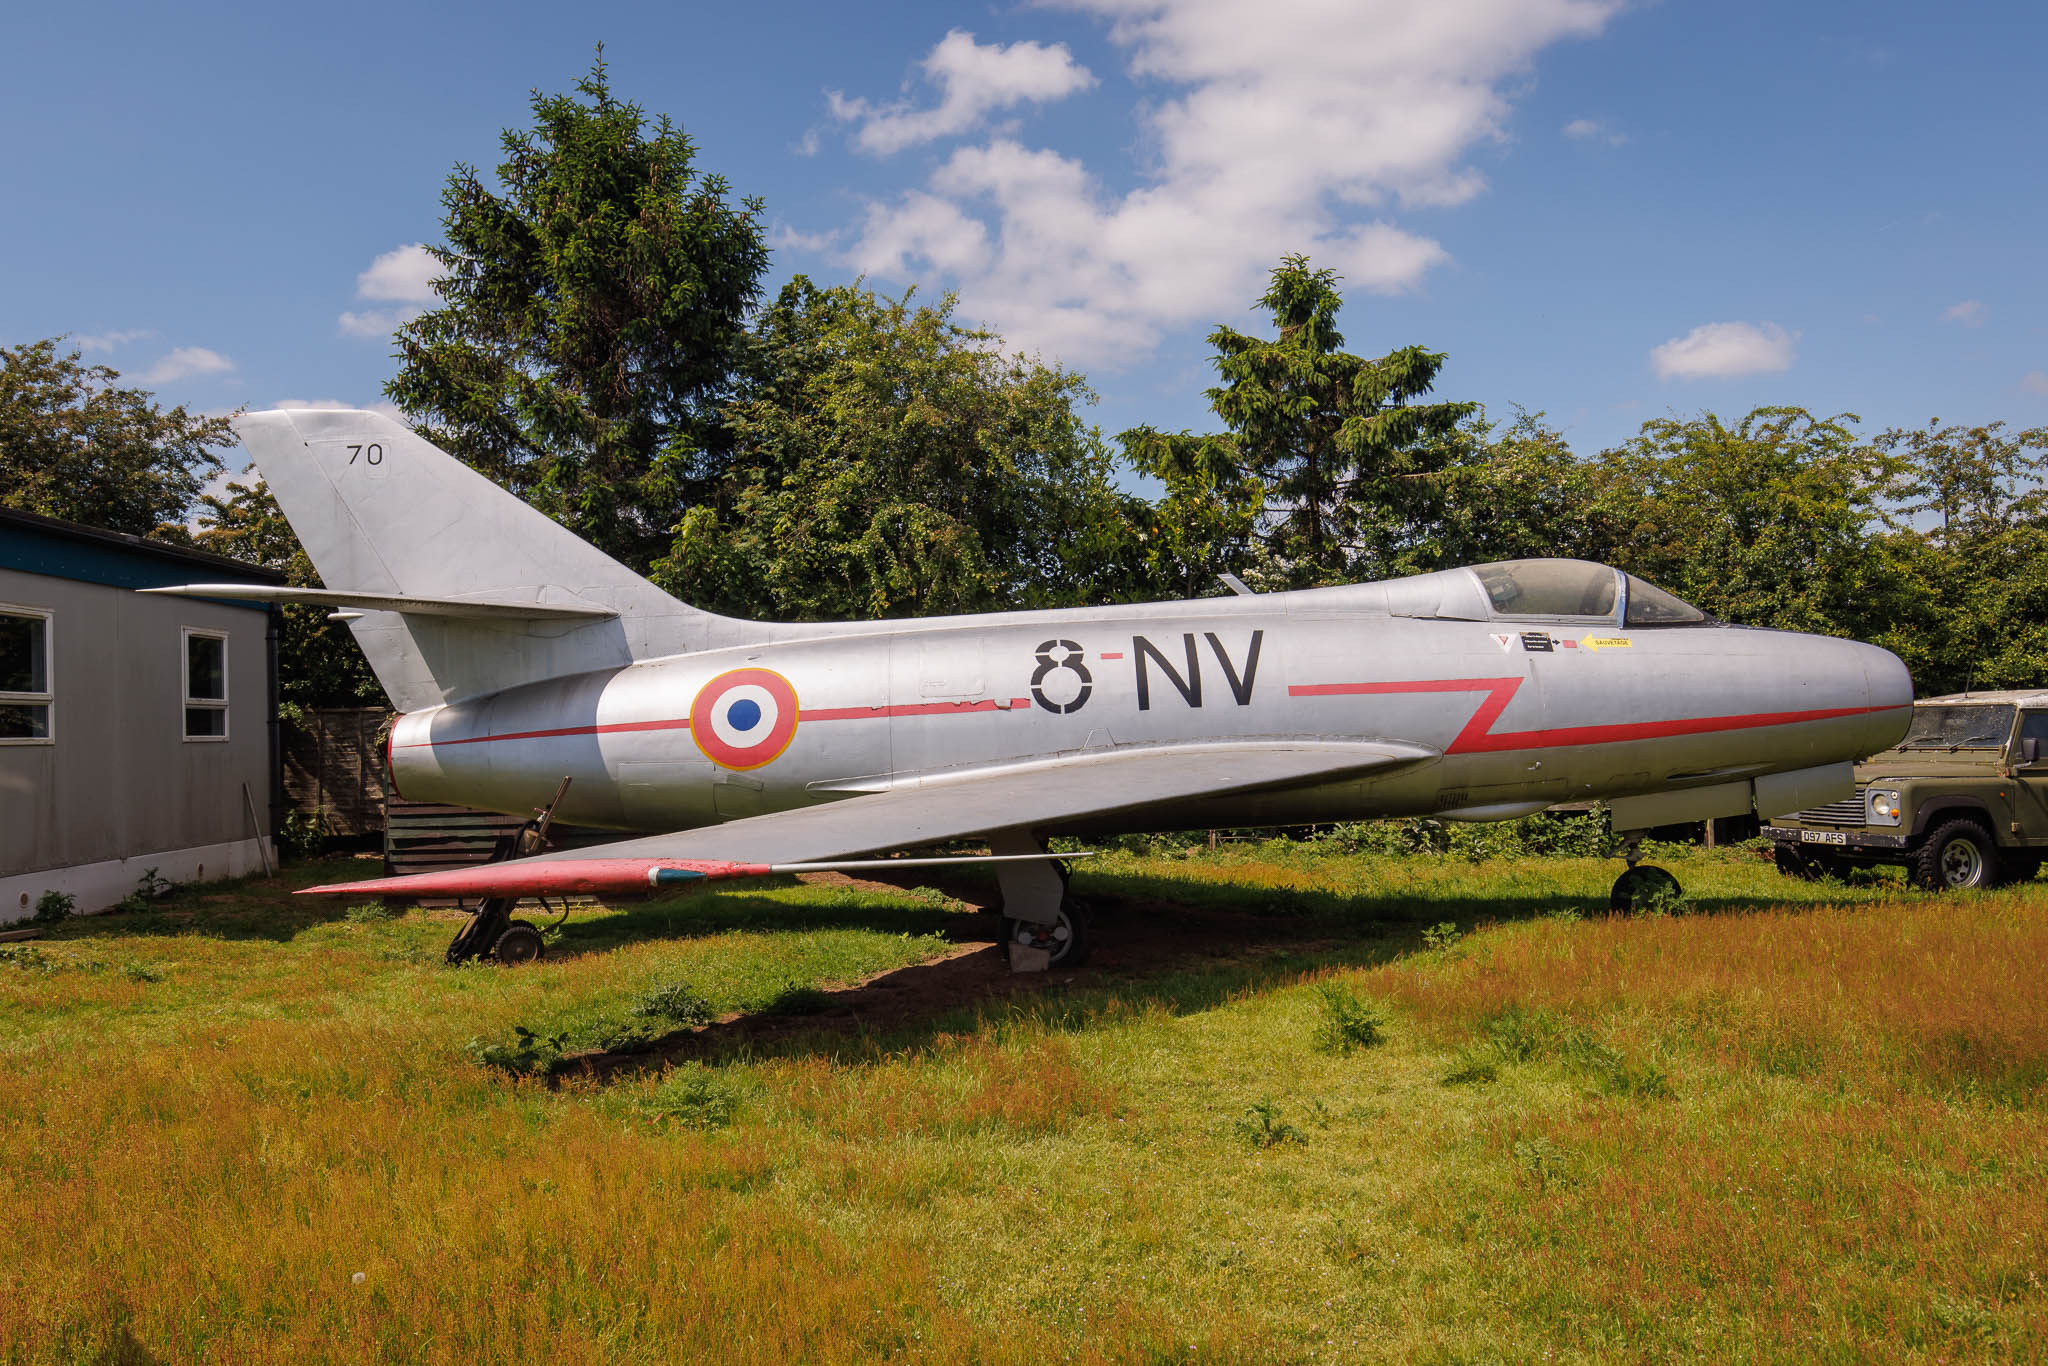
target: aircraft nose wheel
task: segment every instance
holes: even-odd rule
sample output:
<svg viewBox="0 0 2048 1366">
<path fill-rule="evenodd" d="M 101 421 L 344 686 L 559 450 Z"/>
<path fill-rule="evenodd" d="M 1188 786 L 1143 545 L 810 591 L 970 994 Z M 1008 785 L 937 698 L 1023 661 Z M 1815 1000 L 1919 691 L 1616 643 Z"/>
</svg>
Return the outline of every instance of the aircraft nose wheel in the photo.
<svg viewBox="0 0 2048 1366">
<path fill-rule="evenodd" d="M 1062 902 L 1056 920 L 1050 924 L 1008 917 L 1002 921 L 1005 941 L 1046 950 L 1051 954 L 1048 966 L 1055 969 L 1079 967 L 1086 960 L 1089 950 L 1084 905 L 1071 896 Z"/>
<path fill-rule="evenodd" d="M 1682 890 L 1676 878 L 1666 870 L 1655 865 L 1639 864 L 1627 868 L 1614 883 L 1610 898 L 1610 909 L 1615 912 L 1626 913 L 1669 908 L 1681 898 Z"/>
</svg>

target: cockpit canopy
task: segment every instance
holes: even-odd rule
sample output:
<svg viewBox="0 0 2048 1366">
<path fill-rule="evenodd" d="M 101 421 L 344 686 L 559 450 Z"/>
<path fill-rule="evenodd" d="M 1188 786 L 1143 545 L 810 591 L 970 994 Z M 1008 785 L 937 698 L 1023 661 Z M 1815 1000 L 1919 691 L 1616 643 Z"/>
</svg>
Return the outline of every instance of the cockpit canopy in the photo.
<svg viewBox="0 0 2048 1366">
<path fill-rule="evenodd" d="M 1490 563 L 1387 583 L 1389 609 L 1396 615 L 1469 619 L 1553 620 L 1635 627 L 1704 623 L 1711 620 L 1704 612 L 1637 577 L 1597 563 L 1571 559 L 1545 558 Z"/>
</svg>

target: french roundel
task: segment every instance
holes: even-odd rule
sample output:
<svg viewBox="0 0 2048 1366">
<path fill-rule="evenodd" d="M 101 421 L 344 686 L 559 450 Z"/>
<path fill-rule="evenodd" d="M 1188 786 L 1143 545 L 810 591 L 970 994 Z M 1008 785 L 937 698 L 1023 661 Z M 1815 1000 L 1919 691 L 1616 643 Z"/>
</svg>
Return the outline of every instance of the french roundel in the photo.
<svg viewBox="0 0 2048 1366">
<path fill-rule="evenodd" d="M 783 754 L 793 738 L 798 722 L 798 701 L 792 685 L 780 675 L 766 669 L 748 668 L 723 673 L 702 686 L 693 703 L 690 712 L 691 735 L 702 752 L 717 765 L 736 770 L 759 768 Z"/>
</svg>

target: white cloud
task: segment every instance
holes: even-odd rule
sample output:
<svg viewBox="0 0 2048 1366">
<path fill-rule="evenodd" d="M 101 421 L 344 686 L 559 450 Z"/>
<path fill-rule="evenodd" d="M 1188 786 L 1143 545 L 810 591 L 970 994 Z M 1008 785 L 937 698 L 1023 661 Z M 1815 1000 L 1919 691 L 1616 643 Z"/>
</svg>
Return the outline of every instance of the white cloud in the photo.
<svg viewBox="0 0 2048 1366">
<path fill-rule="evenodd" d="M 2048 396 L 2048 372 L 2040 371 L 2031 371 L 2022 377 L 2019 383 L 2020 390 L 2030 394 Z"/>
<path fill-rule="evenodd" d="M 156 334 L 148 329 L 116 330 L 98 334 L 74 335 L 70 339 L 80 352 L 87 354 L 103 351 L 110 351 L 134 341 L 146 339 Z"/>
<path fill-rule="evenodd" d="M 359 312 L 345 311 L 338 316 L 338 328 L 343 335 L 370 338 L 387 337 L 399 327 L 423 312 L 422 308 L 416 306 L 396 309 L 375 309 Z"/>
<path fill-rule="evenodd" d="M 1956 303 L 1941 314 L 1941 321 L 1959 324 L 1968 327 L 1977 327 L 1982 325 L 1986 316 L 1986 307 L 1980 300 L 1970 299 Z"/>
<path fill-rule="evenodd" d="M 771 227 L 768 237 L 769 246 L 776 250 L 793 250 L 811 253 L 822 253 L 830 249 L 838 240 L 839 234 L 833 232 L 813 233 L 802 232 L 785 223 L 777 222 Z"/>
<path fill-rule="evenodd" d="M 1797 335 L 1773 323 L 1757 324 L 1730 322 L 1703 324 L 1681 338 L 1674 338 L 1654 348 L 1650 354 L 1652 367 L 1661 379 L 1733 378 L 1754 374 L 1784 372 L 1793 364 Z"/>
<path fill-rule="evenodd" d="M 1096 84 L 1094 75 L 1074 61 L 1066 45 L 1031 42 L 979 45 L 970 33 L 953 29 L 932 50 L 921 64 L 928 78 L 944 92 L 937 107 L 918 110 L 907 100 L 881 106 L 834 91 L 827 92 L 828 105 L 835 120 L 858 123 L 853 142 L 863 151 L 884 155 L 915 145 L 968 132 L 989 113 L 1024 103 L 1043 103 L 1060 99 Z"/>
<path fill-rule="evenodd" d="M 1486 179 L 1464 160 L 1475 145 L 1505 139 L 1509 107 L 1506 89 L 1542 48 L 1561 39 L 1595 35 L 1623 0 L 1346 0 L 1271 0 L 1250 20 L 1238 0 L 1051 0 L 1112 21 L 1111 39 L 1128 52 L 1130 74 L 1159 91 L 1137 114 L 1150 161 L 1134 189 L 1111 190 L 1081 161 L 1003 133 L 954 151 L 923 187 L 867 206 L 842 259 L 870 273 L 957 287 L 967 316 L 995 324 L 1012 344 L 1079 364 L 1116 364 L 1154 346 L 1166 328 L 1241 317 L 1282 254 L 1299 251 L 1345 275 L 1345 287 L 1385 293 L 1411 289 L 1449 257 L 1441 245 L 1392 221 L 1395 208 L 1454 207 L 1483 192 Z M 881 111 L 841 97 L 837 108 L 858 113 L 881 139 L 910 134 L 909 111 Z"/>
<path fill-rule="evenodd" d="M 140 376 L 142 382 L 156 384 L 199 376 L 230 373 L 236 368 L 233 362 L 223 355 L 204 347 L 178 347 L 169 352 Z"/>
<path fill-rule="evenodd" d="M 1566 124 L 1562 131 L 1567 138 L 1582 141 L 1600 141 L 1612 146 L 1620 146 L 1626 143 L 1627 136 L 1609 128 L 1599 121 L 1587 118 L 1577 118 Z"/>
<path fill-rule="evenodd" d="M 433 285 L 442 273 L 441 265 L 420 242 L 399 247 L 377 256 L 368 268 L 358 274 L 356 293 L 360 299 L 416 304 L 430 304 L 438 301 Z"/>
<path fill-rule="evenodd" d="M 356 298 L 398 305 L 391 307 L 340 313 L 337 324 L 342 335 L 371 338 L 388 337 L 395 329 L 418 316 L 439 299 L 433 287 L 443 269 L 421 243 L 403 245 L 378 255 L 357 277 Z"/>
</svg>

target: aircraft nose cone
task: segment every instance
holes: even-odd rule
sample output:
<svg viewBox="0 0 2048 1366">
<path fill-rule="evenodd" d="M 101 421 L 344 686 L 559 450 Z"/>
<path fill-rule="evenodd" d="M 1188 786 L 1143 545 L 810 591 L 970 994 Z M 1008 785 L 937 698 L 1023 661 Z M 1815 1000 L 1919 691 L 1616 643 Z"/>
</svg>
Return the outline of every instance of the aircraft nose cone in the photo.
<svg viewBox="0 0 2048 1366">
<path fill-rule="evenodd" d="M 1866 681 L 1867 706 L 1871 707 L 1866 737 L 1867 753 L 1875 753 L 1892 747 L 1902 740 L 1910 725 L 1914 688 L 1909 672 L 1901 660 L 1888 650 L 1858 642 L 1855 647 L 1859 654 Z"/>
</svg>

